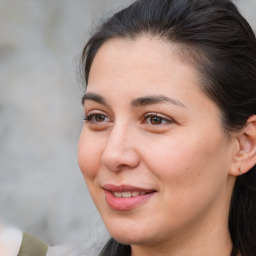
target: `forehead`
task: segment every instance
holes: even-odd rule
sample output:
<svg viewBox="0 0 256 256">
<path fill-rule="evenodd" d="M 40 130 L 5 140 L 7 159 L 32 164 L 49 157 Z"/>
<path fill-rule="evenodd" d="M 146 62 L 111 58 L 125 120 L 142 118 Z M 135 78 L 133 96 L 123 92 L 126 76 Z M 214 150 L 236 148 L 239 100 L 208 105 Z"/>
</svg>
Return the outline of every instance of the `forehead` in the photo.
<svg viewBox="0 0 256 256">
<path fill-rule="evenodd" d="M 111 40 L 105 43 L 98 51 L 92 64 L 90 75 L 88 81 L 87 93 L 94 93 L 103 96 L 109 103 L 113 102 L 115 106 L 125 106 L 135 99 L 147 96 L 162 95 L 177 100 L 192 109 L 204 107 L 207 101 L 212 101 L 201 91 L 199 84 L 199 77 L 198 73 L 193 66 L 186 62 L 181 60 L 181 56 L 177 52 L 176 46 L 173 46 L 162 41 L 147 37 L 140 37 L 134 40 L 118 39 Z"/>
<path fill-rule="evenodd" d="M 199 83 L 199 75 L 194 67 L 182 58 L 180 54 L 179 47 L 173 44 L 168 43 L 162 40 L 144 35 L 146 36 L 141 36 L 134 39 L 112 39 L 103 44 L 98 51 L 93 61 L 89 76 L 88 83 L 89 87 L 94 82 L 103 79 L 107 82 L 109 81 L 113 82 L 117 80 L 124 80 L 136 82 L 137 79 L 143 79 L 147 82 L 159 84 L 163 80 L 167 79 L 175 73 L 176 73 L 182 77 L 188 77 L 193 80 L 194 84 Z"/>
</svg>

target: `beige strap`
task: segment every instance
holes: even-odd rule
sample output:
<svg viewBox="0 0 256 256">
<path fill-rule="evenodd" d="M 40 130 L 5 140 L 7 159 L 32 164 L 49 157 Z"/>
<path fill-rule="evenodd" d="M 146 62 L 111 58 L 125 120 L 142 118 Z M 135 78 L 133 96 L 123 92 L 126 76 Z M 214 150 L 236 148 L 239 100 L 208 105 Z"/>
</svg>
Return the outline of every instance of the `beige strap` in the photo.
<svg viewBox="0 0 256 256">
<path fill-rule="evenodd" d="M 21 246 L 18 256 L 46 256 L 48 249 L 48 245 L 46 244 L 36 237 L 28 233 L 24 232 Z"/>
</svg>

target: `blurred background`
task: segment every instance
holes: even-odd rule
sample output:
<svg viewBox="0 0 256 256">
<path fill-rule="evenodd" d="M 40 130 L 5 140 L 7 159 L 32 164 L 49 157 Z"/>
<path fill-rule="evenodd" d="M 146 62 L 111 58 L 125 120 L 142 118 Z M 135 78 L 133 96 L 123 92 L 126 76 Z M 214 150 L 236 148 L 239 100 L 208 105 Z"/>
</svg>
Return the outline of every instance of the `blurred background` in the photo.
<svg viewBox="0 0 256 256">
<path fill-rule="evenodd" d="M 35 234 L 51 244 L 70 243 L 91 255 L 102 246 L 108 235 L 90 198 L 84 181 L 77 164 L 77 144 L 81 127 L 83 123 L 83 110 L 79 101 L 84 91 L 83 82 L 77 73 L 79 57 L 91 29 L 98 24 L 99 20 L 128 5 L 132 0 L 0 0 L 0 7 L 0 221 Z M 234 1 L 256 32 L 256 0 L 238 0 Z"/>
</svg>

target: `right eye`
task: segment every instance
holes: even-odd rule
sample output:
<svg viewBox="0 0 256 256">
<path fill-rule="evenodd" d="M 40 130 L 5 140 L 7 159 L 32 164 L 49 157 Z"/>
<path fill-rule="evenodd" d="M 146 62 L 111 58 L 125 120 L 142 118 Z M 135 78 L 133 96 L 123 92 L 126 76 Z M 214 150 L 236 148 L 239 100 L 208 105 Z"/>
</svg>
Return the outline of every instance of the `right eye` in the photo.
<svg viewBox="0 0 256 256">
<path fill-rule="evenodd" d="M 96 123 L 109 122 L 110 120 L 106 115 L 99 113 L 92 113 L 94 114 L 90 114 L 84 117 L 85 122 L 90 123 Z"/>
</svg>

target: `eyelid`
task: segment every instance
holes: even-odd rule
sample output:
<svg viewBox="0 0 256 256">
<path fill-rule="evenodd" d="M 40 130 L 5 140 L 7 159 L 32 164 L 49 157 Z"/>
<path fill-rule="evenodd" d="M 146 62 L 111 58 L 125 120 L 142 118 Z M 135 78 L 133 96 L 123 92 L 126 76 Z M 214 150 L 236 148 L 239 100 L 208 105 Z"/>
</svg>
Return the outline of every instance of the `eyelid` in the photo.
<svg viewBox="0 0 256 256">
<path fill-rule="evenodd" d="M 109 115 L 105 114 L 107 113 L 101 110 L 96 109 L 92 109 L 92 110 L 85 111 L 85 116 L 87 116 L 95 114 L 100 114 L 108 116 Z"/>
</svg>

